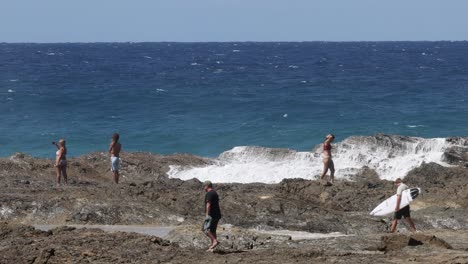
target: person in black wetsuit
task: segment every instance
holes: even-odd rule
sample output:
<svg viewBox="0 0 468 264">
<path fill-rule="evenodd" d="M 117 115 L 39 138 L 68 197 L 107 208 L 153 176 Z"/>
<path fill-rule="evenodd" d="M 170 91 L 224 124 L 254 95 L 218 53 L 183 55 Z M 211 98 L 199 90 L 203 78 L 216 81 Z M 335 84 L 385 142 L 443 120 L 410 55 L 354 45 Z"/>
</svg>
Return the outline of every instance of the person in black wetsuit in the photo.
<svg viewBox="0 0 468 264">
<path fill-rule="evenodd" d="M 205 215 L 204 230 L 206 234 L 210 239 L 211 243 L 207 251 L 213 252 L 216 247 L 217 247 L 219 243 L 217 237 L 216 231 L 218 223 L 221 218 L 221 212 L 219 204 L 219 197 L 217 193 L 213 188 L 213 184 L 209 181 L 205 181 L 203 185 L 204 191 L 206 192 L 205 197 Z"/>
</svg>

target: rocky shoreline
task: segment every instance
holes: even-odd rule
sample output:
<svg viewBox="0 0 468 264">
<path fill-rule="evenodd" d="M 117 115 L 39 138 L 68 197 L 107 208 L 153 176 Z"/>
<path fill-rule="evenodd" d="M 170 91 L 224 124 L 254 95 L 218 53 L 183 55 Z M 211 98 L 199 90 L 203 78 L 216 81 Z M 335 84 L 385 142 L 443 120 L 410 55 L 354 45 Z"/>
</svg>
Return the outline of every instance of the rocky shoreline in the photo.
<svg viewBox="0 0 468 264">
<path fill-rule="evenodd" d="M 412 216 L 422 233 L 410 234 L 404 225 L 400 224 L 400 235 L 387 235 L 389 218 L 371 217 L 368 212 L 380 202 L 395 192 L 392 182 L 380 179 L 373 169 L 364 167 L 350 180 L 340 180 L 332 187 L 322 187 L 318 181 L 299 179 L 286 179 L 277 184 L 216 184 L 220 197 L 224 216 L 220 232 L 220 245 L 217 254 L 206 254 L 203 249 L 209 242 L 198 229 L 203 217 L 203 203 L 202 183 L 196 179 L 185 181 L 166 177 L 170 166 L 207 166 L 211 160 L 186 154 L 165 156 L 146 153 L 123 153 L 121 185 L 114 185 L 111 180 L 108 157 L 103 153 L 94 153 L 69 159 L 70 185 L 58 187 L 54 186 L 54 170 L 52 161 L 19 154 L 0 159 L 0 175 L 2 186 L 0 193 L 0 214 L 2 238 L 0 248 L 0 263 L 182 263 L 196 258 L 202 263 L 377 263 L 396 263 L 410 260 L 415 263 L 468 263 L 468 173 L 466 148 L 448 149 L 446 156 L 454 166 L 446 167 L 433 163 L 423 164 L 409 172 L 405 179 L 408 185 L 421 187 L 424 193 L 412 205 Z M 122 232 L 110 233 L 98 230 L 61 227 L 48 231 L 37 230 L 30 226 L 38 224 L 71 225 L 140 225 L 173 226 L 174 230 L 165 238 Z M 279 236 L 257 233 L 254 229 L 269 230 L 286 230 L 319 233 L 339 232 L 345 236 L 318 239 L 292 240 L 287 236 Z"/>
</svg>

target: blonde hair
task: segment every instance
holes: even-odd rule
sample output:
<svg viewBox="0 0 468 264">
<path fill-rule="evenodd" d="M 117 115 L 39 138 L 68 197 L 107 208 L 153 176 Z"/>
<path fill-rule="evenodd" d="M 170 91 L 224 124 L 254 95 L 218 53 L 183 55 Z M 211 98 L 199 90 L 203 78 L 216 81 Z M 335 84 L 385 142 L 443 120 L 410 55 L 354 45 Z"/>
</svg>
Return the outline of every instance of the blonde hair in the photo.
<svg viewBox="0 0 468 264">
<path fill-rule="evenodd" d="M 59 145 L 61 145 L 61 146 L 65 147 L 66 141 L 64 139 L 60 139 L 59 141 Z"/>
</svg>

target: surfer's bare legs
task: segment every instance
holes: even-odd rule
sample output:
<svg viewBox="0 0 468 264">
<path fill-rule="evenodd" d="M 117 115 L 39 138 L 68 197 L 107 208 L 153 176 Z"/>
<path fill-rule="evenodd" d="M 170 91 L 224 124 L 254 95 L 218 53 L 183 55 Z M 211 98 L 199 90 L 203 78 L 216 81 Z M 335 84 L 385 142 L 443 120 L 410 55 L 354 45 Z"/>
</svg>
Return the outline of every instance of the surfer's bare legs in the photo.
<svg viewBox="0 0 468 264">
<path fill-rule="evenodd" d="M 323 159 L 323 171 L 320 178 L 322 182 L 326 175 L 326 174 L 330 168 L 331 175 L 330 178 L 332 184 L 334 180 L 334 174 L 335 170 L 334 168 L 334 164 L 331 158 L 329 157 L 327 157 Z M 327 179 L 326 179 L 328 184 L 329 180 Z"/>
<path fill-rule="evenodd" d="M 60 185 L 61 181 L 61 168 L 58 166 L 56 166 L 56 181 L 57 185 Z"/>
<path fill-rule="evenodd" d="M 67 170 L 66 166 L 61 166 L 60 170 L 61 170 L 65 185 L 66 184 L 68 184 L 67 175 Z"/>
<path fill-rule="evenodd" d="M 117 185 L 119 182 L 119 172 L 116 170 L 114 170 L 113 173 L 114 179 L 114 181 Z"/>
<path fill-rule="evenodd" d="M 208 250 L 210 251 L 214 250 L 219 243 L 217 239 L 217 236 L 210 231 L 209 231 L 205 234 L 210 238 L 211 242 L 211 243 Z"/>
<path fill-rule="evenodd" d="M 331 157 L 329 162 L 330 176 L 330 181 L 333 185 L 334 183 L 334 175 L 335 171 L 333 159 L 332 161 Z"/>
<path fill-rule="evenodd" d="M 398 221 L 399 220 L 395 219 L 392 221 L 392 224 L 390 232 L 393 233 L 395 232 L 397 227 Z"/>
<path fill-rule="evenodd" d="M 406 218 L 405 217 L 405 221 L 409 224 L 411 232 L 416 232 L 416 228 L 414 223 L 410 217 Z M 398 220 L 396 219 L 394 219 L 392 223 L 391 229 L 390 231 L 391 233 L 395 233 L 397 228 Z"/>
<path fill-rule="evenodd" d="M 410 217 L 406 218 L 405 219 L 410 226 L 410 228 L 412 232 L 416 232 L 416 228 L 414 223 Z"/>
</svg>

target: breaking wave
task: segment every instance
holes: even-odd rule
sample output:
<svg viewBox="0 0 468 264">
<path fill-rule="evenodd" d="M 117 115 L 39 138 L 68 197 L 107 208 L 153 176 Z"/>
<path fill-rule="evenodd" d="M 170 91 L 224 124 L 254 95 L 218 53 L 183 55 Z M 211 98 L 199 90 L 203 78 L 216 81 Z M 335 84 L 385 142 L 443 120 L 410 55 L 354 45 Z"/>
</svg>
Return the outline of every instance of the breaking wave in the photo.
<svg viewBox="0 0 468 264">
<path fill-rule="evenodd" d="M 289 178 L 317 179 L 322 169 L 322 146 L 318 145 L 310 152 L 302 152 L 286 149 L 279 149 L 251 146 L 240 146 L 224 152 L 217 158 L 212 160 L 213 164 L 203 167 L 193 167 L 171 166 L 168 173 L 169 177 L 185 180 L 196 178 L 202 181 L 209 180 L 220 183 L 250 183 L 254 182 L 271 183 L 277 183 L 284 179 Z M 424 163 L 433 162 L 446 166 L 450 166 L 444 160 L 444 151 L 450 147 L 466 145 L 466 139 L 450 140 L 443 138 L 434 138 L 428 139 L 415 137 L 380 135 L 374 136 L 353 136 L 333 145 L 333 158 L 336 170 L 336 178 L 346 179 L 354 175 L 366 166 L 376 171 L 381 179 L 392 180 L 399 177 L 405 177 L 408 172 Z"/>
</svg>

